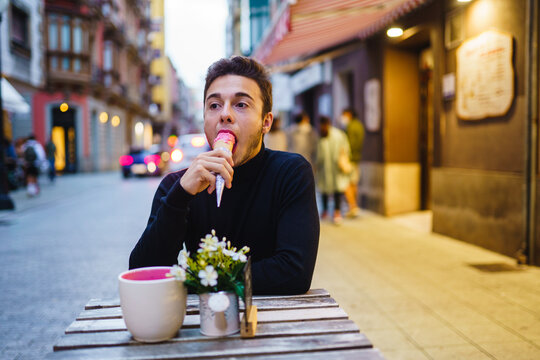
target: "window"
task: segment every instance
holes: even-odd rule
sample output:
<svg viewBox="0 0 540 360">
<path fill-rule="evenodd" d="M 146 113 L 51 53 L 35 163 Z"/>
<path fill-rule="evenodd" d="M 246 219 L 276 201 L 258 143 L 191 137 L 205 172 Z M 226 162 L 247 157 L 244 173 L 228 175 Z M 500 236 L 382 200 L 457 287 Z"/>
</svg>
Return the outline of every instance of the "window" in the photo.
<svg viewBox="0 0 540 360">
<path fill-rule="evenodd" d="M 16 6 L 12 5 L 11 8 L 11 25 L 10 30 L 11 50 L 21 55 L 30 57 L 31 53 L 30 50 L 29 27 L 29 15 L 25 11 L 20 8 Z"/>
<path fill-rule="evenodd" d="M 89 73 L 89 53 L 88 25 L 86 21 L 82 18 L 49 13 L 47 19 L 47 27 L 48 34 L 46 35 L 50 70 L 58 70 L 63 72 L 84 73 Z"/>
</svg>

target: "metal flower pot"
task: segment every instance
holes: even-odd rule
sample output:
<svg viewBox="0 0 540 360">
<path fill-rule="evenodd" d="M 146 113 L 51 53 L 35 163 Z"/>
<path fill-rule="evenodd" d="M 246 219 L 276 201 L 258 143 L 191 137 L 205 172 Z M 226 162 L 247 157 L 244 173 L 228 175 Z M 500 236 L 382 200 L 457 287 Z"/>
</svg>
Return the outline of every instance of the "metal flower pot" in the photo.
<svg viewBox="0 0 540 360">
<path fill-rule="evenodd" d="M 238 297 L 234 292 L 223 292 L 199 294 L 200 306 L 199 304 L 200 316 L 200 331 L 203 335 L 215 337 L 227 336 L 239 332 L 240 328 L 239 323 L 239 306 Z"/>
</svg>

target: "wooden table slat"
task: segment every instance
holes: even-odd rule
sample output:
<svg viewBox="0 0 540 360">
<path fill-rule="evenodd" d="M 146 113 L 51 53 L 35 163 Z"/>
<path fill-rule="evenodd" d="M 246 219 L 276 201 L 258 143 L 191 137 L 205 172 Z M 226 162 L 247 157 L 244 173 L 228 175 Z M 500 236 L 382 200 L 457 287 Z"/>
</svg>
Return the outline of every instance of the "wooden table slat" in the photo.
<svg viewBox="0 0 540 360">
<path fill-rule="evenodd" d="M 303 322 L 269 323 L 264 323 L 259 325 L 257 329 L 256 338 L 286 336 L 299 336 L 323 334 L 355 332 L 359 332 L 358 328 L 354 322 L 350 320 L 329 320 L 327 321 Z M 76 333 L 62 336 L 54 347 L 54 351 L 107 346 L 117 346 L 133 344 L 141 344 L 132 338 L 131 334 L 127 331 L 118 331 L 114 332 Z M 213 338 L 205 336 L 200 333 L 199 328 L 184 328 L 172 339 L 168 342 L 197 341 L 213 341 Z M 231 339 L 241 337 L 237 334 L 227 337 Z"/>
<path fill-rule="evenodd" d="M 108 360 L 113 359 L 147 360 L 166 359 L 221 358 L 236 356 L 280 354 L 285 354 L 320 351 L 370 348 L 372 345 L 364 335 L 359 333 L 340 333 L 336 334 L 301 336 L 243 339 L 215 339 L 211 341 L 204 341 L 182 342 L 128 346 L 122 346 L 64 351 L 58 351 L 50 354 L 49 359 L 75 359 L 79 360 L 94 359 Z"/>
<path fill-rule="evenodd" d="M 289 299 L 254 299 L 253 304 L 257 306 L 258 311 L 270 311 L 274 310 L 319 308 L 328 307 L 338 307 L 337 303 L 333 298 L 327 297 L 312 297 L 314 298 L 303 299 L 301 300 L 297 298 Z M 101 307 L 82 311 L 76 319 L 77 320 L 111 319 L 122 317 L 121 307 Z M 191 315 L 199 313 L 198 304 L 198 300 L 196 305 L 187 303 L 186 314 Z M 243 302 L 240 306 L 242 312 L 244 308 Z"/>
<path fill-rule="evenodd" d="M 307 292 L 308 293 L 296 295 L 285 295 L 281 296 L 273 295 L 256 295 L 253 297 L 254 301 L 259 300 L 288 299 L 292 299 L 296 298 L 301 299 L 307 299 L 313 297 L 331 297 L 328 291 L 324 289 L 312 289 Z M 120 302 L 119 298 L 114 298 L 110 299 L 92 299 L 85 305 L 85 310 L 96 309 L 101 308 L 116 307 L 120 306 Z M 192 302 L 196 302 L 198 305 L 198 295 L 194 294 L 188 294 L 188 305 Z"/>
<path fill-rule="evenodd" d="M 306 321 L 337 319 L 348 319 L 346 312 L 342 309 L 338 307 L 329 307 L 327 308 L 301 309 L 278 310 L 272 311 L 261 311 L 258 315 L 258 323 L 277 322 Z M 118 318 L 115 319 L 78 320 L 72 323 L 66 331 L 66 334 L 73 333 L 100 332 L 105 331 L 118 331 L 127 330 L 123 319 Z M 184 320 L 183 327 L 187 328 L 194 327 L 199 327 L 200 321 L 199 315 L 186 315 Z"/>
</svg>

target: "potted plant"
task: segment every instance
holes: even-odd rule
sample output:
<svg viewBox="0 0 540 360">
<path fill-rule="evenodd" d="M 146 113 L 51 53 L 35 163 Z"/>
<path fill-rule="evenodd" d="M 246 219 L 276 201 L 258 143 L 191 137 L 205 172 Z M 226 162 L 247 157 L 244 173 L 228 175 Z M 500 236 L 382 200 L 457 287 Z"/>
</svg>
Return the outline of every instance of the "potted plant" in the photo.
<svg viewBox="0 0 540 360">
<path fill-rule="evenodd" d="M 197 253 L 193 256 L 186 250 L 185 245 L 178 255 L 178 265 L 173 265 L 170 275 L 182 281 L 187 288 L 199 295 L 200 305 L 200 330 L 202 334 L 210 336 L 225 336 L 239 332 L 239 314 L 238 297 L 244 298 L 244 268 L 248 258 L 246 254 L 250 250 L 246 246 L 239 250 L 234 247 L 224 238 L 219 242 L 214 229 L 205 238 L 201 239 Z"/>
</svg>

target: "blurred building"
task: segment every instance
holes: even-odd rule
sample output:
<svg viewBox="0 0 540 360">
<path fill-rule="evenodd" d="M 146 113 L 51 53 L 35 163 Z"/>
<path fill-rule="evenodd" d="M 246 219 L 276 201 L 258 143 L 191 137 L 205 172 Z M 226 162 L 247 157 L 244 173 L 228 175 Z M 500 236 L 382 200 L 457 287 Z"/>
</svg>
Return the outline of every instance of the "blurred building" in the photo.
<svg viewBox="0 0 540 360">
<path fill-rule="evenodd" d="M 13 140 L 30 135 L 33 131 L 31 104 L 34 93 L 43 86 L 45 79 L 42 65 L 43 57 L 42 47 L 43 37 L 42 32 L 43 4 L 41 0 L 21 0 L 10 2 L 2 15 L 2 20 L 0 32 L 2 75 L 2 93 L 4 116 L 4 128 L 7 138 Z"/>
<path fill-rule="evenodd" d="M 344 107 L 353 106 L 366 128 L 360 189 L 363 207 L 387 215 L 400 214 L 419 210 L 431 210 L 433 215 L 433 231 L 479 245 L 516 258 L 521 262 L 540 264 L 540 202 L 538 162 L 538 107 L 539 93 L 538 54 L 539 16 L 537 0 L 477 0 L 471 1 L 445 0 L 436 1 L 422 0 L 375 1 L 359 0 L 333 1 L 313 0 L 230 0 L 242 12 L 231 17 L 230 30 L 240 23 L 241 36 L 231 36 L 230 41 L 240 42 L 241 52 L 253 56 L 268 65 L 279 78 L 278 87 L 291 90 L 290 99 L 282 99 L 292 113 L 302 109 L 308 112 L 317 124 L 318 115 L 331 115 L 336 123 Z M 230 43 L 228 48 L 237 51 L 239 45 Z"/>
<path fill-rule="evenodd" d="M 173 77 L 170 60 L 165 54 L 165 32 L 164 23 L 165 19 L 164 8 L 164 0 L 151 0 L 151 15 L 152 31 L 150 35 L 153 56 L 150 69 L 151 75 L 152 113 L 155 118 L 153 129 L 155 133 L 161 134 L 166 124 L 172 120 L 172 102 L 170 90 L 173 85 Z"/>
<path fill-rule="evenodd" d="M 57 148 L 56 170 L 68 172 L 117 169 L 118 159 L 131 146 L 146 146 L 145 135 L 139 131 L 139 124 L 150 124 L 148 85 L 150 59 L 151 55 L 147 42 L 147 35 L 149 31 L 149 2 L 145 0 L 81 0 L 75 1 L 45 0 L 42 30 L 44 35 L 43 48 L 43 68 L 46 75 L 44 89 L 37 92 L 33 99 L 33 128 L 38 140 L 44 143 L 51 137 Z"/>
</svg>

